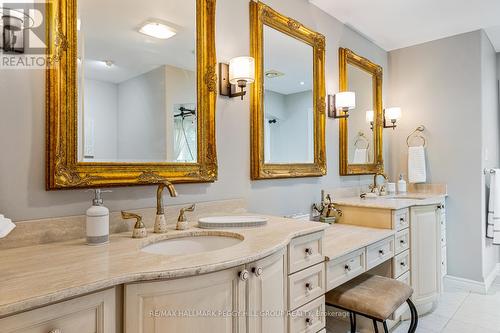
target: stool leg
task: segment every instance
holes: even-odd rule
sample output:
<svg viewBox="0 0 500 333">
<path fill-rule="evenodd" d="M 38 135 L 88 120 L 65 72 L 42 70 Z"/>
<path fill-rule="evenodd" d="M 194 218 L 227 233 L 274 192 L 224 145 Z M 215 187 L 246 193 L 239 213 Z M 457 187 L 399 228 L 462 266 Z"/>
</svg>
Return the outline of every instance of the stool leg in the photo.
<svg viewBox="0 0 500 333">
<path fill-rule="evenodd" d="M 356 314 L 352 312 L 349 312 L 350 319 L 351 333 L 355 333 L 356 331 Z"/>
<path fill-rule="evenodd" d="M 410 298 L 409 300 L 408 298 L 407 303 L 410 309 L 411 317 L 411 321 L 408 333 L 412 333 L 416 332 L 416 330 L 418 323 L 418 313 L 415 306 L 411 300 Z"/>
<path fill-rule="evenodd" d="M 386 321 L 383 321 L 383 325 L 384 331 L 385 333 L 389 333 L 389 332 Z"/>
<path fill-rule="evenodd" d="M 374 318 L 373 320 L 373 324 L 375 333 L 379 333 L 378 329 L 378 325 L 376 320 Z"/>
</svg>

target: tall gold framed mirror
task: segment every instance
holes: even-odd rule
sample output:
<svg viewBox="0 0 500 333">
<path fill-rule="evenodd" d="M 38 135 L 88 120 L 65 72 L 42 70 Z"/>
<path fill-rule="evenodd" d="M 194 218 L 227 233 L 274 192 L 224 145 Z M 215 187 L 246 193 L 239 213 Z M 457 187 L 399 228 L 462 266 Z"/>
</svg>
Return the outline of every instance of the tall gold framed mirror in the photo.
<svg viewBox="0 0 500 333">
<path fill-rule="evenodd" d="M 251 176 L 253 180 L 260 179 L 321 176 L 326 174 L 325 139 L 325 84 L 324 80 L 325 40 L 324 36 L 306 27 L 299 22 L 277 12 L 263 3 L 251 1 L 250 6 L 251 36 L 251 55 L 255 58 L 256 68 L 251 100 Z"/>
<path fill-rule="evenodd" d="M 217 164 L 215 134 L 216 72 L 215 39 L 215 0 L 145 0 L 139 3 L 131 0 L 52 0 L 48 6 L 48 57 L 50 61 L 46 76 L 47 120 L 47 189 L 53 189 L 150 184 L 166 179 L 175 182 L 209 182 L 217 179 Z"/>
<path fill-rule="evenodd" d="M 346 48 L 339 48 L 340 91 L 350 91 L 356 94 L 356 108 L 349 111 L 349 117 L 339 119 L 339 135 L 340 175 L 355 175 L 372 174 L 384 171 L 382 144 L 383 121 L 382 98 L 382 84 L 383 72 L 382 67 Z"/>
</svg>

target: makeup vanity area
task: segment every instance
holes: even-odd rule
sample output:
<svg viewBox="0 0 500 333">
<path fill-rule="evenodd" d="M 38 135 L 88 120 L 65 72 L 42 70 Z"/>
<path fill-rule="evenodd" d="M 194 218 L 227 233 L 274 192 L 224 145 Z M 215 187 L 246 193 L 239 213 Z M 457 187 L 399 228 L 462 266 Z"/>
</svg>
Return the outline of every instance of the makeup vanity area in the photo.
<svg viewBox="0 0 500 333">
<path fill-rule="evenodd" d="M 201 229 L 197 223 L 200 217 L 249 215 L 245 200 L 210 201 L 196 204 L 196 211 L 187 214 L 187 230 L 177 230 L 175 217 L 187 205 L 163 206 L 160 189 L 156 212 L 152 207 L 109 214 L 110 242 L 99 246 L 85 245 L 85 215 L 17 222 L 17 228 L 4 240 L 0 240 L 0 331 L 21 333 L 140 332 L 256 332 L 327 333 L 325 294 L 365 272 L 396 279 L 410 285 L 420 314 L 431 311 L 442 289 L 442 278 L 446 273 L 446 186 L 416 185 L 406 194 L 385 196 L 375 183 L 370 197 L 360 198 L 361 191 L 353 189 L 349 195 L 338 195 L 338 189 L 326 189 L 339 212 L 333 225 L 266 215 L 266 226 Z M 151 26 L 165 25 L 169 33 L 185 39 L 172 46 L 182 59 L 162 56 L 162 46 L 147 56 L 160 67 L 136 62 L 124 71 L 107 71 L 124 58 L 102 60 L 98 49 L 103 48 L 102 36 L 119 55 L 123 48 L 111 42 L 130 37 L 117 30 L 107 30 L 98 24 L 102 6 L 117 6 L 116 0 L 58 0 L 48 19 L 49 55 L 54 64 L 47 72 L 47 190 L 62 190 L 168 184 L 171 196 L 177 196 L 173 183 L 215 183 L 218 175 L 215 122 L 217 96 L 250 98 L 250 177 L 252 181 L 323 176 L 327 173 L 325 127 L 327 115 L 339 124 L 339 175 L 344 176 L 384 175 L 383 128 L 396 128 L 398 110 L 382 109 L 382 67 L 348 49 L 339 48 L 340 92 L 334 96 L 325 96 L 325 36 L 259 2 L 250 0 L 250 56 L 217 65 L 215 49 L 215 0 L 167 1 L 173 22 L 144 22 L 136 33 L 147 34 Z M 179 246 L 176 253 L 146 250 L 151 246 L 178 239 L 199 244 L 207 237 L 218 246 L 195 251 L 188 245 Z M 115 18 L 120 24 L 136 18 L 136 9 L 147 19 L 154 11 L 156 0 L 149 0 L 137 8 L 136 2 L 122 1 L 123 15 Z M 147 228 L 132 236 L 132 226 L 120 217 L 134 217 Z M 116 109 L 125 121 L 103 119 L 106 109 Z M 391 327 L 406 318 L 404 305 L 394 313 Z M 166 216 L 166 230 L 152 228 L 159 215 Z M 126 135 L 109 138 L 110 127 Z M 143 59 L 140 46 L 128 55 Z M 184 28 L 173 23 L 180 16 L 187 22 Z M 102 107 L 116 97 L 119 102 L 111 108 Z M 134 107 L 149 116 L 134 117 Z M 133 104 L 144 97 L 148 107 Z M 286 64 L 281 52 L 288 49 Z"/>
</svg>

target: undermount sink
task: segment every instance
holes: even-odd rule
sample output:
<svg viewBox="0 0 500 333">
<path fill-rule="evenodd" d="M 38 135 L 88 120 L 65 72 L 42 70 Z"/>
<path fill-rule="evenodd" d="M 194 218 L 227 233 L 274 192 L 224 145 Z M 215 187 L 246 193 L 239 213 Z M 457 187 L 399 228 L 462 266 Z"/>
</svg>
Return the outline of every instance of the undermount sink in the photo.
<svg viewBox="0 0 500 333">
<path fill-rule="evenodd" d="M 201 235 L 188 236 L 173 238 L 161 241 L 145 246 L 142 251 L 153 254 L 170 255 L 174 256 L 177 255 L 185 255 L 218 250 L 230 247 L 239 243 L 243 240 L 243 236 L 236 234 L 231 234 L 223 235 L 199 234 Z"/>
</svg>

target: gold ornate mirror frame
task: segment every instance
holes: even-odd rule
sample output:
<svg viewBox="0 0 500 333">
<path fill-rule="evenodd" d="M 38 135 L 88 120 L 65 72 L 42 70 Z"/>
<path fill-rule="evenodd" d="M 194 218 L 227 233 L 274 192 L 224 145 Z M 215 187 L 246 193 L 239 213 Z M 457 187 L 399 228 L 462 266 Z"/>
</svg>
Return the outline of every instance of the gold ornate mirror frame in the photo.
<svg viewBox="0 0 500 333">
<path fill-rule="evenodd" d="M 339 149 L 340 175 L 346 176 L 351 175 L 358 175 L 371 174 L 384 171 L 382 144 L 383 124 L 382 93 L 382 83 L 383 71 L 382 67 L 361 56 L 346 48 L 339 48 L 339 83 L 340 91 L 348 91 L 348 77 L 347 70 L 348 64 L 355 66 L 369 73 L 372 77 L 373 82 L 374 116 L 374 162 L 370 164 L 349 164 L 348 157 L 348 124 L 349 118 L 343 118 L 339 119 Z"/>
<path fill-rule="evenodd" d="M 255 81 L 252 88 L 251 105 L 251 176 L 252 180 L 265 179 L 322 176 L 326 174 L 325 130 L 325 74 L 324 70 L 325 62 L 325 37 L 321 34 L 309 29 L 294 19 L 284 16 L 263 3 L 250 1 L 251 56 L 255 58 L 256 69 L 255 74 Z M 264 92 L 263 45 L 263 32 L 264 24 L 313 47 L 313 63 L 314 87 L 313 91 L 314 153 L 314 162 L 298 164 L 271 164 L 265 163 L 264 154 L 264 111 L 263 102 Z"/>
<path fill-rule="evenodd" d="M 197 28 L 197 66 L 198 144 L 197 163 L 151 163 L 79 162 L 77 158 L 77 28 L 77 0 L 51 0 L 47 6 L 47 34 L 48 48 L 47 52 L 49 65 L 46 71 L 46 152 L 47 156 L 46 183 L 47 190 L 112 186 L 119 186 L 151 184 L 166 179 L 176 183 L 187 182 L 211 182 L 217 180 L 217 165 L 215 131 L 215 112 L 217 79 L 216 72 L 215 37 L 215 14 L 216 0 L 197 0 L 196 24 Z"/>
</svg>

